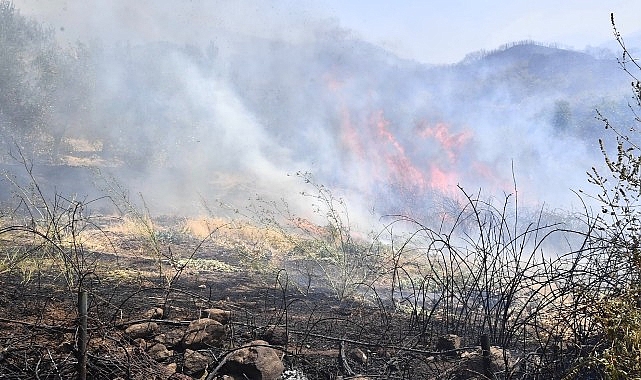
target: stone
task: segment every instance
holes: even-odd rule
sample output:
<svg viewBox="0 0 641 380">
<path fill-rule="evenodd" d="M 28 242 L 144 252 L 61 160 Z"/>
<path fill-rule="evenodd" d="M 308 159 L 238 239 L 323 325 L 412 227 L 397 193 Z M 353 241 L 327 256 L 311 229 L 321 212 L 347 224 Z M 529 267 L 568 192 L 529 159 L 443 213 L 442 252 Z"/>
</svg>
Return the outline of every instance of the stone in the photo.
<svg viewBox="0 0 641 380">
<path fill-rule="evenodd" d="M 280 378 L 284 370 L 284 365 L 281 359 L 278 351 L 270 347 L 265 347 L 269 343 L 262 340 L 255 340 L 245 345 L 240 349 L 231 353 L 222 368 L 221 373 L 243 378 L 243 376 L 250 379 L 265 380 L 276 380 Z"/>
<path fill-rule="evenodd" d="M 183 347 L 192 349 L 192 350 L 208 348 L 214 346 L 221 346 L 226 334 L 225 327 L 219 322 L 215 320 L 207 318 L 202 318 L 191 322 L 188 327 L 187 331 L 182 340 Z"/>
<path fill-rule="evenodd" d="M 457 380 L 470 379 L 487 379 L 483 375 L 485 366 L 484 359 L 480 348 L 474 351 L 467 351 L 461 354 L 461 361 L 459 365 L 455 367 L 448 377 L 449 378 Z M 490 373 L 504 373 L 509 371 L 515 362 L 508 351 L 504 350 L 499 347 L 491 346 L 490 349 Z"/>
<path fill-rule="evenodd" d="M 152 322 L 145 322 L 143 323 L 134 324 L 130 326 L 125 330 L 125 334 L 127 334 L 130 339 L 134 339 L 152 337 L 160 332 L 160 328 L 156 323 Z"/>
<path fill-rule="evenodd" d="M 458 350 L 461 346 L 461 337 L 453 334 L 448 334 L 438 337 L 436 344 L 436 351 L 452 351 L 446 354 L 447 356 L 454 357 L 458 356 L 458 353 L 452 350 Z"/>
<path fill-rule="evenodd" d="M 163 361 L 173 356 L 174 352 L 168 349 L 165 345 L 160 343 L 156 343 L 147 350 L 148 355 L 153 359 L 157 361 Z"/>
<path fill-rule="evenodd" d="M 176 373 L 177 371 L 177 363 L 172 363 L 165 365 L 164 369 L 166 374 L 170 376 Z"/>
<path fill-rule="evenodd" d="M 144 313 L 143 314 L 143 318 L 146 319 L 161 319 L 163 316 L 164 312 L 162 308 L 157 307 L 157 308 L 152 309 L 148 310 Z"/>
<path fill-rule="evenodd" d="M 265 328 L 259 335 L 259 339 L 266 341 L 271 345 L 286 346 L 288 342 L 288 336 L 286 328 L 279 326 L 274 325 L 270 325 Z"/>
<path fill-rule="evenodd" d="M 133 344 L 143 350 L 146 350 L 147 348 L 147 341 L 143 338 L 135 338 Z"/>
<path fill-rule="evenodd" d="M 190 376 L 185 374 L 179 373 L 175 372 L 177 373 L 173 373 L 168 379 L 169 380 L 192 380 L 194 379 Z"/>
<path fill-rule="evenodd" d="M 203 375 L 209 364 L 210 360 L 207 356 L 197 351 L 187 349 L 184 354 L 183 373 L 193 377 L 199 378 Z"/>
<path fill-rule="evenodd" d="M 368 360 L 368 355 L 359 348 L 352 348 L 348 353 L 348 357 L 353 360 L 360 364 L 366 364 Z"/>
<path fill-rule="evenodd" d="M 201 311 L 201 318 L 207 318 L 215 320 L 219 322 L 224 325 L 229 323 L 231 319 L 231 311 L 224 310 L 217 308 L 206 309 Z"/>
<path fill-rule="evenodd" d="M 168 347 L 172 348 L 180 345 L 185 335 L 185 331 L 181 329 L 171 329 L 162 334 L 157 335 L 154 339 L 155 342 L 164 344 Z"/>
</svg>

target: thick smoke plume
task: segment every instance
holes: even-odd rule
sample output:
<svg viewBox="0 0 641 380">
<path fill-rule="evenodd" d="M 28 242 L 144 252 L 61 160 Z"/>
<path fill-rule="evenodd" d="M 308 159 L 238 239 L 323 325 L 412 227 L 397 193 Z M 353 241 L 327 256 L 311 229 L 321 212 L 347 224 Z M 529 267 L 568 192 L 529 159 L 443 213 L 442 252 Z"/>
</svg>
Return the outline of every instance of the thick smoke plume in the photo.
<svg viewBox="0 0 641 380">
<path fill-rule="evenodd" d="M 311 172 L 317 182 L 333 188 L 361 211 L 370 210 L 375 215 L 401 213 L 428 216 L 444 205 L 442 199 L 457 195 L 457 184 L 475 193 L 480 188 L 489 196 L 514 192 L 514 179 L 524 203 L 533 206 L 544 202 L 554 207 L 569 208 L 576 198 L 571 189 L 585 187 L 585 171 L 601 161 L 596 141 L 602 127 L 594 117 L 596 108 L 621 116 L 626 105 L 627 81 L 613 59 L 524 42 L 505 46 L 494 52 L 478 52 L 457 65 L 432 66 L 402 59 L 358 39 L 331 20 L 318 19 L 293 4 L 274 4 L 250 1 L 181 3 L 158 1 L 57 4 L 23 0 L 15 5 L 52 27 L 67 75 L 57 77 L 56 105 L 46 130 L 53 136 L 52 161 L 77 166 L 95 166 L 119 179 L 133 193 L 142 193 L 154 209 L 175 213 L 196 213 L 201 200 L 242 203 L 255 194 L 288 199 L 294 207 L 305 207 L 297 194 L 304 184 L 291 173 Z"/>
</svg>

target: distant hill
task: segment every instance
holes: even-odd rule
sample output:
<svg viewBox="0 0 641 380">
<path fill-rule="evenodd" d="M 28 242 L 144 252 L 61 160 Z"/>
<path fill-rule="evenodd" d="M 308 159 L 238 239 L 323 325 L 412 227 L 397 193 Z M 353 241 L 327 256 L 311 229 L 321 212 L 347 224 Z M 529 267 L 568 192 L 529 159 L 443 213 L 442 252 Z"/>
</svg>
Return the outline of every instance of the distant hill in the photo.
<svg viewBox="0 0 641 380">
<path fill-rule="evenodd" d="M 315 40 L 298 43 L 219 32 L 208 46 L 179 45 L 160 41 L 134 45 L 124 42 L 111 46 L 98 42 L 40 52 L 48 60 L 36 59 L 39 53 L 29 49 L 29 60 L 18 50 L 5 50 L 4 60 L 19 57 L 25 62 L 13 65 L 17 76 L 0 77 L 17 83 L 35 83 L 23 99 L 44 99 L 39 106 L 37 134 L 20 127 L 24 106 L 9 118 L 0 115 L 6 144 L 24 135 L 24 141 L 38 141 L 39 156 L 58 162 L 64 157 L 80 154 L 70 141 L 86 141 L 95 148 L 93 162 L 107 162 L 144 192 L 158 191 L 154 179 L 174 178 L 177 186 L 161 186 L 164 191 L 175 192 L 171 202 L 180 202 L 185 185 L 194 193 L 210 193 L 214 183 L 243 182 L 243 190 L 262 184 L 262 188 L 276 188 L 287 172 L 311 171 L 321 183 L 355 194 L 379 213 L 426 212 L 440 195 L 456 193 L 456 185 L 497 194 L 513 191 L 513 168 L 524 197 L 531 203 L 544 201 L 562 205 L 575 196 L 568 190 L 585 186 L 585 170 L 602 162 L 596 142 L 603 134 L 603 124 L 594 118 L 596 109 L 625 129 L 633 120 L 628 109 L 630 80 L 618 65 L 614 56 L 591 54 L 528 42 L 511 43 L 494 51 L 474 53 L 455 65 L 433 66 L 399 58 L 381 48 L 342 33 L 320 32 Z M 7 112 L 26 102 L 4 98 L 0 111 Z M 22 29 L 35 27 L 21 18 Z"/>
<path fill-rule="evenodd" d="M 630 95 L 629 80 L 613 58 L 598 58 L 586 53 L 528 43 L 516 43 L 449 66 L 429 66 L 395 58 L 385 51 L 359 41 L 324 41 L 314 46 L 281 46 L 274 50 L 263 48 L 244 50 L 230 58 L 234 72 L 231 76 L 238 93 L 281 144 L 290 145 L 298 160 L 330 156 L 314 169 L 331 178 L 359 160 L 344 149 L 345 124 L 349 124 L 351 134 L 358 137 L 357 150 L 369 157 L 366 164 L 378 167 L 366 169 L 372 173 L 393 161 L 422 175 L 408 181 L 389 166 L 381 178 L 384 183 L 396 183 L 395 192 L 406 191 L 421 194 L 427 188 L 441 188 L 445 183 L 506 189 L 510 182 L 510 163 L 514 162 L 517 173 L 526 172 L 527 187 L 538 187 L 537 182 L 554 181 L 564 190 L 581 185 L 586 168 L 601 162 L 595 141 L 603 134 L 603 124 L 595 118 L 597 108 L 625 127 L 632 121 L 627 106 Z M 257 62 L 270 68 L 269 72 L 243 69 L 247 62 Z M 386 132 L 371 124 L 385 124 Z M 318 133 L 324 136 L 324 144 L 319 144 Z M 414 197 L 403 194 L 403 202 Z M 567 158 L 553 156 L 566 152 Z M 559 168 L 560 161 L 569 164 Z M 402 156 L 396 147 L 403 147 Z M 343 177 L 339 183 L 350 181 Z"/>
</svg>

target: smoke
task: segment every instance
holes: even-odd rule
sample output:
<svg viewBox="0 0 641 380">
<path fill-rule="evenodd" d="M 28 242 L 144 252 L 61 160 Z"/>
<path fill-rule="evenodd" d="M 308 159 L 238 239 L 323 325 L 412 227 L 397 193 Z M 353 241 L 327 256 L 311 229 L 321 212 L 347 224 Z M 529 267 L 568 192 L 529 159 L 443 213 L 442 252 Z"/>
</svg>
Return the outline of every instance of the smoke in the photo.
<svg viewBox="0 0 641 380">
<path fill-rule="evenodd" d="M 60 44 L 75 52 L 87 93 L 77 112 L 67 114 L 64 140 L 83 139 L 101 143 L 100 157 L 132 193 L 142 193 L 153 209 L 174 213 L 196 213 L 200 200 L 242 204 L 255 194 L 287 199 L 295 210 L 310 209 L 297 195 L 306 185 L 291 173 L 312 172 L 316 181 L 334 189 L 366 219 L 372 210 L 374 214 L 407 213 L 417 216 L 433 215 L 444 197 L 458 196 L 458 184 L 473 193 L 481 189 L 490 196 L 514 192 L 514 180 L 524 203 L 534 206 L 544 202 L 564 209 L 577 200 L 571 190 L 584 187 L 586 170 L 600 161 L 595 137 L 600 127 L 594 119 L 594 109 L 615 104 L 626 97 L 626 82 L 613 60 L 597 59 L 586 54 L 530 45 L 517 46 L 453 65 L 434 67 L 402 59 L 360 40 L 332 20 L 317 18 L 299 2 L 217 1 L 168 2 L 164 1 L 45 2 L 21 0 L 16 7 L 56 28 Z"/>
</svg>

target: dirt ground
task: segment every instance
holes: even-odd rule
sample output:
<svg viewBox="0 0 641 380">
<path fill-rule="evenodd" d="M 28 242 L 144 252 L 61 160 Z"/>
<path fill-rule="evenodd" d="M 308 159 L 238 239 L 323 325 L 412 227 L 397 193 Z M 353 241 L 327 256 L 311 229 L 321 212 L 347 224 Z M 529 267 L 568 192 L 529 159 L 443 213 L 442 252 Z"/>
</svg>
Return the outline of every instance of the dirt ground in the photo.
<svg viewBox="0 0 641 380">
<path fill-rule="evenodd" d="M 286 272 L 267 265 L 264 257 L 252 263 L 247 262 L 246 251 L 238 249 L 220 239 L 203 241 L 196 233 L 157 233 L 165 240 L 155 243 L 162 248 L 161 258 L 152 254 L 149 245 L 138 233 L 119 222 L 103 228 L 108 231 L 109 245 L 95 238 L 87 242 L 82 256 L 84 272 L 81 285 L 69 282 L 63 265 L 48 257 L 31 260 L 28 268 L 23 264 L 0 274 L 0 379 L 63 379 L 76 377 L 78 366 L 78 287 L 88 291 L 88 379 L 132 379 L 169 378 L 172 372 L 180 372 L 184 364 L 183 353 L 177 351 L 161 361 L 152 359 L 138 342 L 127 337 L 123 330 L 136 321 L 145 320 L 147 311 L 160 308 L 165 312 L 157 321 L 164 333 L 200 317 L 202 309 L 215 307 L 232 312 L 232 321 L 227 326 L 227 338 L 222 346 L 203 349 L 212 357 L 211 369 L 228 350 L 265 335 L 274 326 L 285 332 L 285 341 L 279 341 L 287 373 L 298 373 L 298 378 L 323 379 L 353 378 L 359 374 L 373 378 L 409 379 L 424 378 L 441 378 L 444 368 L 452 367 L 452 361 L 434 353 L 434 329 L 422 325 L 419 318 L 393 309 L 379 301 L 352 296 L 340 301 L 334 295 L 322 289 L 301 289 L 290 281 Z M 366 358 L 346 354 L 359 349 Z M 201 263 L 182 267 L 183 262 Z"/>
</svg>

